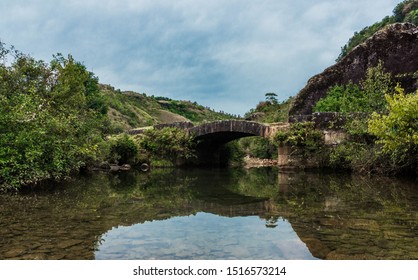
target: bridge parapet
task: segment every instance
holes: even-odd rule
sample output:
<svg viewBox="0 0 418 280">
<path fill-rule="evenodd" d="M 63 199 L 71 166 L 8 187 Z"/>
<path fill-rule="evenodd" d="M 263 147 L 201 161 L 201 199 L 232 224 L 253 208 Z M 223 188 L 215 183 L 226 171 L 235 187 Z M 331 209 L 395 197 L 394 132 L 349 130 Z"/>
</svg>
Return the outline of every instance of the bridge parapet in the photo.
<svg viewBox="0 0 418 280">
<path fill-rule="evenodd" d="M 270 135 L 270 126 L 255 122 L 238 120 L 223 120 L 203 124 L 189 128 L 188 131 L 197 137 L 218 133 L 238 133 L 256 136 L 267 137 Z"/>
<path fill-rule="evenodd" d="M 132 129 L 127 131 L 127 133 L 133 135 L 142 134 L 145 130 L 152 129 L 157 129 L 159 130 L 168 127 L 175 127 L 181 129 L 187 130 L 195 125 L 192 124 L 194 123 L 188 122 L 172 122 L 174 123 L 170 123 L 158 124 L 153 126 L 138 128 Z"/>
<path fill-rule="evenodd" d="M 177 122 L 165 124 L 158 124 L 153 126 L 134 129 L 128 131 L 128 133 L 133 135 L 142 133 L 146 130 L 151 128 L 158 129 L 162 129 L 168 127 L 174 127 L 188 131 L 188 133 L 192 134 L 196 137 L 201 137 L 208 136 L 212 134 L 228 133 L 241 135 L 241 137 L 250 136 L 259 136 L 267 138 L 273 137 L 278 130 L 287 130 L 290 124 L 286 123 L 281 123 L 265 124 L 253 121 L 237 120 L 221 120 L 219 121 L 210 122 L 195 126 L 190 122 Z"/>
<path fill-rule="evenodd" d="M 272 123 L 268 125 L 269 127 L 269 134 L 268 136 L 269 138 L 273 138 L 279 130 L 280 131 L 288 131 L 290 124 L 286 122 L 280 122 L 278 123 Z"/>
<path fill-rule="evenodd" d="M 168 127 L 173 127 L 186 130 L 186 129 L 190 129 L 190 128 L 194 127 L 194 124 L 190 122 L 174 122 L 172 123 L 160 124 L 154 125 L 154 128 L 157 129 L 162 129 Z"/>
</svg>

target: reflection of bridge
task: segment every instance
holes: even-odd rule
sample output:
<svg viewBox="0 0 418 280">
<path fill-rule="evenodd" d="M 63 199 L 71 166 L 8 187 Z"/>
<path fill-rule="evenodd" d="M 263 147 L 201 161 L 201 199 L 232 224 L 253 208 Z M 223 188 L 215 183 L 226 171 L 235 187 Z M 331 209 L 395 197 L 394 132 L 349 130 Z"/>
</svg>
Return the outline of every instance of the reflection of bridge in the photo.
<svg viewBox="0 0 418 280">
<path fill-rule="evenodd" d="M 417 223 L 413 206 L 416 205 L 414 193 L 416 188 L 414 182 L 399 189 L 395 188 L 383 195 L 373 196 L 383 190 L 380 179 L 369 182 L 351 175 L 327 176 L 317 173 L 278 172 L 276 180 L 269 181 L 265 186 L 265 190 L 275 190 L 265 199 L 259 197 L 260 193 L 257 188 L 238 188 L 235 193 L 230 187 L 247 182 L 253 183 L 259 182 L 258 177 L 242 176 L 236 181 L 236 177 L 224 176 L 220 172 L 194 173 L 189 170 L 184 173 L 150 174 L 131 175 L 127 178 L 104 175 L 84 178 L 71 187 L 54 191 L 51 196 L 46 192 L 38 196 L 31 192 L 23 196 L 0 196 L 0 213 L 4 214 L 0 220 L 0 259 L 94 259 L 94 255 L 106 232 L 116 227 L 167 219 L 174 217 L 189 216 L 201 212 L 210 213 L 227 217 L 257 216 L 266 221 L 266 226 L 271 227 L 272 218 L 282 218 L 287 220 L 314 257 L 330 259 L 418 259 L 416 235 Z M 152 189 L 158 185 L 170 184 L 171 191 L 167 196 Z M 24 215 L 14 215 L 17 209 L 23 209 Z M 147 185 L 144 181 L 155 181 L 160 183 Z M 46 214 L 40 209 L 54 209 Z M 406 213 L 410 210 L 409 214 L 398 216 L 393 214 Z M 193 191 L 185 195 L 185 189 Z M 143 196 L 137 197 L 144 190 Z"/>
</svg>

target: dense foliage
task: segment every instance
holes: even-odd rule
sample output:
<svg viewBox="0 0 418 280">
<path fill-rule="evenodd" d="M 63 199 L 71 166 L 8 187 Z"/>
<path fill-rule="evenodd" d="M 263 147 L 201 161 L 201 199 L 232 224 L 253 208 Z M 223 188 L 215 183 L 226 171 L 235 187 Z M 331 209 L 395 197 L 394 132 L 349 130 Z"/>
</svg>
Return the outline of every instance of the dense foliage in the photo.
<svg viewBox="0 0 418 280">
<path fill-rule="evenodd" d="M 265 101 L 261 101 L 256 107 L 250 110 L 245 114 L 245 119 L 252 120 L 265 123 L 286 122 L 288 119 L 289 109 L 293 98 L 291 97 L 284 101 L 280 103 L 277 99 L 277 94 L 273 93 L 265 93 Z"/>
<path fill-rule="evenodd" d="M 299 153 L 308 154 L 318 151 L 323 145 L 323 134 L 320 130 L 316 129 L 313 122 L 301 122 L 299 123 L 292 123 L 287 131 L 278 131 L 274 137 L 275 141 L 280 144 L 284 144 L 290 146 Z"/>
<path fill-rule="evenodd" d="M 276 143 L 270 139 L 255 136 L 253 137 L 246 137 L 235 140 L 226 144 L 221 151 L 223 158 L 225 162 L 220 163 L 226 166 L 239 166 L 244 164 L 244 158 L 246 157 L 262 159 L 277 159 L 277 149 L 278 147 Z"/>
<path fill-rule="evenodd" d="M 382 20 L 364 28 L 359 32 L 355 32 L 353 36 L 349 40 L 346 45 L 341 48 L 341 52 L 337 60 L 340 60 L 348 54 L 353 48 L 367 40 L 370 37 L 376 32 L 384 27 L 389 24 L 399 22 L 409 22 L 418 25 L 418 0 L 405 0 L 397 5 L 393 11 L 393 15 L 386 17 Z"/>
<path fill-rule="evenodd" d="M 329 160 L 329 165 L 334 168 L 345 168 L 363 172 L 392 174 L 404 172 L 413 172 L 417 169 L 418 159 L 418 103 L 417 94 L 405 94 L 400 85 L 394 86 L 390 74 L 385 72 L 380 63 L 377 67 L 369 68 L 365 79 L 359 86 L 350 83 L 346 85 L 338 85 L 330 89 L 326 97 L 318 101 L 313 110 L 319 112 L 333 111 L 341 114 L 347 119 L 343 128 L 348 135 L 348 139 L 341 144 L 330 149 Z"/>
<path fill-rule="evenodd" d="M 238 147 L 242 150 L 244 155 L 255 158 L 268 159 L 273 159 L 277 158 L 277 145 L 268 139 L 260 137 L 247 137 L 238 140 Z"/>
<path fill-rule="evenodd" d="M 173 165 L 195 157 L 195 147 L 196 143 L 194 140 L 193 136 L 188 135 L 187 131 L 177 128 L 167 127 L 159 130 L 155 129 L 150 129 L 145 131 L 143 136 L 139 140 L 139 146 L 150 154 L 151 160 L 169 160 Z"/>
<path fill-rule="evenodd" d="M 393 84 L 390 72 L 386 73 L 381 62 L 375 67 L 371 67 L 367 69 L 366 76 L 363 82 L 358 85 L 349 82 L 347 85 L 337 85 L 333 87 L 328 91 L 326 96 L 318 101 L 313 108 L 314 112 L 329 112 L 350 113 L 361 112 L 365 113 L 380 112 L 384 111 L 386 108 L 385 94 L 393 94 Z"/>
<path fill-rule="evenodd" d="M 406 95 L 401 87 L 396 88 L 397 93 L 394 96 L 386 95 L 386 99 L 388 103 L 388 114 L 383 114 L 373 113 L 371 118 L 368 123 L 368 132 L 377 137 L 377 143 L 382 145 L 382 151 L 390 156 L 395 164 L 404 168 L 416 168 L 418 163 L 418 92 Z"/>
<path fill-rule="evenodd" d="M 17 188 L 22 185 L 35 184 L 47 179 L 62 179 L 86 165 L 95 155 L 99 143 L 103 141 L 101 128 L 106 112 L 106 108 L 97 86 L 98 81 L 94 74 L 86 70 L 85 66 L 74 60 L 70 55 L 66 58 L 58 54 L 49 64 L 39 61 L 12 48 L 6 48 L 4 44 L 0 45 L 0 188 L 5 189 Z"/>
<path fill-rule="evenodd" d="M 109 151 L 105 154 L 107 154 L 107 160 L 111 163 L 115 163 L 120 165 L 125 164 L 129 164 L 134 165 L 139 164 L 141 159 L 140 156 L 139 146 L 134 139 L 130 136 L 124 133 L 111 137 L 108 141 Z"/>
</svg>

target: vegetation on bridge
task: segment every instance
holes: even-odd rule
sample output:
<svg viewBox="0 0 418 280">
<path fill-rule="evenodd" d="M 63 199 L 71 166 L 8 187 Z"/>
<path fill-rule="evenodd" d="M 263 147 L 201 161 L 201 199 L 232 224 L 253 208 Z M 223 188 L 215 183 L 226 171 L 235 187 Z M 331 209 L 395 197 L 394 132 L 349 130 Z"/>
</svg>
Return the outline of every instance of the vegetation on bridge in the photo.
<svg viewBox="0 0 418 280">
<path fill-rule="evenodd" d="M 278 143 L 270 139 L 258 137 L 245 137 L 247 138 L 242 138 L 227 144 L 224 151 L 229 157 L 229 165 L 240 165 L 244 164 L 243 158 L 245 157 L 267 159 L 277 159 L 277 151 Z M 293 99 L 293 96 L 284 101 L 280 102 L 276 93 L 270 92 L 265 94 L 265 100 L 259 102 L 256 107 L 249 110 L 245 115 L 245 119 L 262 123 L 288 122 L 289 109 Z"/>
</svg>

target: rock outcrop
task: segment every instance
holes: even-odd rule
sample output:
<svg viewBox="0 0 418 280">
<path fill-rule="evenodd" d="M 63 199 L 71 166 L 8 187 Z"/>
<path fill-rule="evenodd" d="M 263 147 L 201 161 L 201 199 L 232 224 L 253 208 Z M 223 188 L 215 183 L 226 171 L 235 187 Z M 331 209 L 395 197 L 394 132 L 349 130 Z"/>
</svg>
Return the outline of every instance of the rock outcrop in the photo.
<svg viewBox="0 0 418 280">
<path fill-rule="evenodd" d="M 290 115 L 306 115 L 312 113 L 312 108 L 320 98 L 324 97 L 328 89 L 333 86 L 339 84 L 346 84 L 350 82 L 357 83 L 364 79 L 367 68 L 376 66 L 380 60 L 383 62 L 384 68 L 394 76 L 398 75 L 395 79 L 405 88 L 407 92 L 413 92 L 418 88 L 417 79 L 411 75 L 399 75 L 413 73 L 418 70 L 418 27 L 409 23 L 398 23 L 389 25 L 377 32 L 371 37 L 363 43 L 359 45 L 340 61 L 309 80 L 307 84 L 297 95 L 290 110 Z"/>
</svg>

